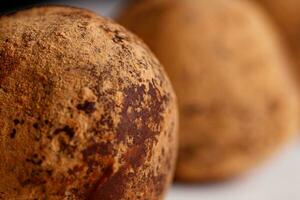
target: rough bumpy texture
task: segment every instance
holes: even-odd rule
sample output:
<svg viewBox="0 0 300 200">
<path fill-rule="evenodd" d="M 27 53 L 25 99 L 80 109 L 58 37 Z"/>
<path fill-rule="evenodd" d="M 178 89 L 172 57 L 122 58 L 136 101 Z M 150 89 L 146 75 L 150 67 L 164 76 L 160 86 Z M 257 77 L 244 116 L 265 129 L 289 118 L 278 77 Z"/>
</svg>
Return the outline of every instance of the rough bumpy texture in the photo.
<svg viewBox="0 0 300 200">
<path fill-rule="evenodd" d="M 139 200 L 161 200 L 171 181 L 176 152 L 177 113 L 174 93 L 162 67 L 149 50 L 136 37 L 129 33 L 122 27 L 110 21 L 85 10 L 63 7 L 39 7 L 0 17 L 0 189 L 0 199 L 53 200 Z"/>
<path fill-rule="evenodd" d="M 284 35 L 289 47 L 291 51 L 291 56 L 294 58 L 297 65 L 292 69 L 295 73 L 299 86 L 300 84 L 300 41 L 299 37 L 300 29 L 300 0 L 255 0 L 259 3 L 270 13 L 278 27 Z"/>
<path fill-rule="evenodd" d="M 143 38 L 165 66 L 178 96 L 180 115 L 179 160 L 176 175 L 178 180 L 193 181 L 208 181 L 228 178 L 240 174 L 267 157 L 277 149 L 296 132 L 297 124 L 297 97 L 294 86 L 286 69 L 289 64 L 279 43 L 276 35 L 266 18 L 258 8 L 249 1 L 239 0 L 157 0 L 149 1 L 145 0 L 131 6 L 120 18 L 120 22 Z"/>
</svg>

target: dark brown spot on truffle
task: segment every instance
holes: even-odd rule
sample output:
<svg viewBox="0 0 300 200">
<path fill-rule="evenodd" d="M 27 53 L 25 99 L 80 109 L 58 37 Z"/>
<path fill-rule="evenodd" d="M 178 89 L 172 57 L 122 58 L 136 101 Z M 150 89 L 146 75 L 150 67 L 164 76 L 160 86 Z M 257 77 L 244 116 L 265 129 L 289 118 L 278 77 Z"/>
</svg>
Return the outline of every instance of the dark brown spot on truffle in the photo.
<svg viewBox="0 0 300 200">
<path fill-rule="evenodd" d="M 111 153 L 112 149 L 112 145 L 109 143 L 96 143 L 86 148 L 82 153 L 85 160 L 86 160 L 91 156 L 96 155 L 94 154 L 105 155 L 109 155 Z"/>
<path fill-rule="evenodd" d="M 14 139 L 16 135 L 16 129 L 13 129 L 11 133 L 10 134 L 10 138 Z"/>
<path fill-rule="evenodd" d="M 41 165 L 43 161 L 43 159 L 42 161 L 43 157 L 40 158 L 37 154 L 34 154 L 31 158 L 27 158 L 26 161 L 27 162 L 32 163 L 34 165 Z"/>
<path fill-rule="evenodd" d="M 13 121 L 15 125 L 18 125 L 20 122 L 20 120 L 16 119 L 13 120 Z"/>
<path fill-rule="evenodd" d="M 60 133 L 64 133 L 70 137 L 68 138 L 73 138 L 75 134 L 75 133 L 74 129 L 70 127 L 68 125 L 60 129 L 56 129 L 54 132 L 54 135 L 56 135 Z"/>
<path fill-rule="evenodd" d="M 33 126 L 35 129 L 39 129 L 39 124 L 38 123 L 34 123 Z"/>
<path fill-rule="evenodd" d="M 95 104 L 95 102 L 93 102 L 85 101 L 84 103 L 80 104 L 77 105 L 77 109 L 80 110 L 84 111 L 85 113 L 89 115 L 96 111 Z"/>
<path fill-rule="evenodd" d="M 122 167 L 119 171 L 112 176 L 110 178 L 108 182 L 107 178 L 105 182 L 104 182 L 102 177 L 100 180 L 98 186 L 93 193 L 92 191 L 91 194 L 88 199 L 90 200 L 107 199 L 107 200 L 112 199 L 110 200 L 118 199 L 122 199 L 124 192 L 125 188 L 124 187 L 120 187 L 120 185 L 125 185 L 126 182 L 128 178 L 128 176 L 126 176 L 126 167 Z"/>
</svg>

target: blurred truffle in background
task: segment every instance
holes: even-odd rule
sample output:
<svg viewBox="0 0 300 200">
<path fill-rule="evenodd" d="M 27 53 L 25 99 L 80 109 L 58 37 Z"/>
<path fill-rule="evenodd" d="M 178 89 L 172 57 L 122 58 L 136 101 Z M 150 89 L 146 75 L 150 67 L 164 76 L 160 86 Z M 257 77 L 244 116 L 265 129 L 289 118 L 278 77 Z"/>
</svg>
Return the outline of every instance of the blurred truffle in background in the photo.
<svg viewBox="0 0 300 200">
<path fill-rule="evenodd" d="M 176 176 L 178 180 L 187 181 L 211 181 L 229 178 L 243 173 L 271 155 L 290 139 L 297 131 L 298 98 L 294 83 L 288 70 L 292 66 L 280 42 L 277 33 L 266 15 L 259 6 L 250 1 L 236 0 L 184 0 L 138 0 L 119 16 L 119 22 L 142 38 L 150 47 L 164 65 L 171 79 L 179 100 L 180 118 L 180 148 Z"/>
<path fill-rule="evenodd" d="M 296 66 L 293 71 L 296 73 L 299 85 L 300 85 L 300 28 L 300 0 L 257 0 L 270 14 L 273 18 L 278 27 L 283 34 L 290 48 L 292 57 L 295 58 Z"/>
</svg>

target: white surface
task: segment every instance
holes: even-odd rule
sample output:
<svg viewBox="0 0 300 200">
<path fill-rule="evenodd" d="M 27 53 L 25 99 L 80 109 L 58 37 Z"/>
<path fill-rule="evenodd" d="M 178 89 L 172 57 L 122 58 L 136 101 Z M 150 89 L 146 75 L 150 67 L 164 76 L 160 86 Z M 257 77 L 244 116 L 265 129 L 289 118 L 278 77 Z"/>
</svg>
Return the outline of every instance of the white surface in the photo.
<svg viewBox="0 0 300 200">
<path fill-rule="evenodd" d="M 249 174 L 237 180 L 225 183 L 210 185 L 175 185 L 171 190 L 166 200 L 300 200 L 300 141 L 296 144 L 288 147 L 275 158 Z M 106 16 L 114 16 L 117 12 L 124 4 L 125 0 L 71 0 L 61 1 L 55 0 L 50 3 L 56 3 L 84 7 Z"/>
<path fill-rule="evenodd" d="M 284 151 L 280 153 L 272 160 L 245 176 L 231 182 L 207 185 L 175 185 L 172 189 L 167 199 L 168 200 L 300 200 L 300 173 L 300 143 L 298 142 L 295 144 L 290 146 Z"/>
</svg>

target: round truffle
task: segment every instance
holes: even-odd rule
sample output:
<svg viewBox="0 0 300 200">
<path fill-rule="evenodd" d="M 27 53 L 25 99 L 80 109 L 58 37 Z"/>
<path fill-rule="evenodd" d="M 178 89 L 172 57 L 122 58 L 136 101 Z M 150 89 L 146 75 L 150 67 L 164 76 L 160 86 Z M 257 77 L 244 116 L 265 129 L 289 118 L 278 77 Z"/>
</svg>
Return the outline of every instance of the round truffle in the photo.
<svg viewBox="0 0 300 200">
<path fill-rule="evenodd" d="M 298 107 L 295 86 L 287 69 L 290 64 L 280 43 L 277 35 L 264 13 L 255 5 L 248 1 L 238 0 L 184 0 L 144 0 L 130 6 L 119 18 L 121 23 L 141 37 L 155 53 L 165 67 L 170 77 L 178 97 L 180 116 L 179 149 L 179 159 L 176 172 L 176 179 L 184 181 L 214 181 L 228 178 L 241 174 L 268 157 L 286 142 L 296 132 Z"/>
<path fill-rule="evenodd" d="M 147 199 L 152 200 L 162 199 L 171 182 L 176 154 L 177 111 L 175 95 L 166 74 L 158 61 L 142 42 L 122 27 L 107 19 L 85 10 L 75 8 L 55 6 L 51 7 L 37 7 L 1 17 L 0 22 L 0 175 L 0 199 L 39 199 L 60 200 L 64 199 L 127 200 Z"/>
</svg>

